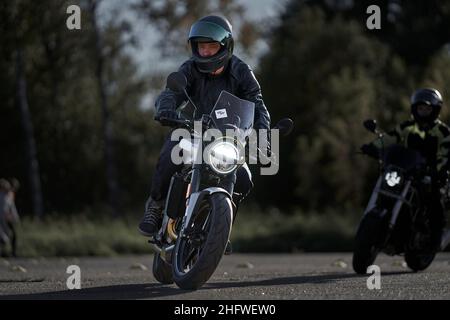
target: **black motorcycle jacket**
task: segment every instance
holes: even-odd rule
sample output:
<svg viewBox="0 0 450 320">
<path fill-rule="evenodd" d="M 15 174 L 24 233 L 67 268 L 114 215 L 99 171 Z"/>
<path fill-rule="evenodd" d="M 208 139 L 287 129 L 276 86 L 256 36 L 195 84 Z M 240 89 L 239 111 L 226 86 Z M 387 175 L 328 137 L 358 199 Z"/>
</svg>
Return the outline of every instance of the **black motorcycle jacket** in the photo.
<svg viewBox="0 0 450 320">
<path fill-rule="evenodd" d="M 178 71 L 183 73 L 186 77 L 187 81 L 187 85 L 186 90 L 198 109 L 197 114 L 197 119 L 203 114 L 209 114 L 223 89 L 241 98 L 255 103 L 255 108 L 254 129 L 270 129 L 270 115 L 264 103 L 261 92 L 261 88 L 250 67 L 237 57 L 233 55 L 224 71 L 219 75 L 213 75 L 199 72 L 191 58 L 182 64 Z M 155 104 L 157 112 L 176 109 L 187 99 L 183 93 L 178 94 L 167 88 L 157 98 Z"/>
</svg>

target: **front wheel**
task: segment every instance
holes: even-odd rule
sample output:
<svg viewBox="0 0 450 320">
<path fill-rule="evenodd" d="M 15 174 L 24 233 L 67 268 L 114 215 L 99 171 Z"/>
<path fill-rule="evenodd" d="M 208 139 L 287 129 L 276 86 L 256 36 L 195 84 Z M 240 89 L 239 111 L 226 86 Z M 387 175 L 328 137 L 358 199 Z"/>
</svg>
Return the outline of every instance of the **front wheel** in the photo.
<svg viewBox="0 0 450 320">
<path fill-rule="evenodd" d="M 429 224 L 423 221 L 416 219 L 412 231 L 410 240 L 407 247 L 405 251 L 405 261 L 410 269 L 411 269 L 415 272 L 424 270 L 431 264 L 434 259 L 436 252 L 433 247 L 432 234 L 430 229 Z M 422 215 L 422 219 L 427 216 Z"/>
<path fill-rule="evenodd" d="M 224 253 L 231 230 L 233 212 L 231 202 L 228 196 L 222 193 L 216 193 L 206 198 L 200 205 L 198 210 L 192 218 L 193 225 L 192 232 L 182 237 L 178 237 L 174 250 L 174 256 L 172 265 L 173 279 L 178 286 L 183 289 L 197 289 L 203 285 L 211 276 L 217 267 Z"/>
<path fill-rule="evenodd" d="M 381 234 L 384 234 L 383 225 L 383 220 L 377 209 L 373 209 L 364 216 L 361 221 L 355 238 L 353 257 L 353 261 L 352 262 L 354 271 L 359 274 L 366 274 L 368 267 L 373 264 L 379 252 L 382 238 Z"/>
</svg>

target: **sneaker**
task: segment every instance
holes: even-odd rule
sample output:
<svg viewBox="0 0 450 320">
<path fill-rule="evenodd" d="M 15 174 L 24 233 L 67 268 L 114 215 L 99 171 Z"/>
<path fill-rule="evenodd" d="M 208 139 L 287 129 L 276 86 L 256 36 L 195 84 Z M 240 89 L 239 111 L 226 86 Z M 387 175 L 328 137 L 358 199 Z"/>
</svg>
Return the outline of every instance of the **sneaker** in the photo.
<svg viewBox="0 0 450 320">
<path fill-rule="evenodd" d="M 163 217 L 163 205 L 164 201 L 155 201 L 150 196 L 145 205 L 145 210 L 143 218 L 140 223 L 138 229 L 141 234 L 145 236 L 151 237 L 158 233 L 162 223 Z"/>
</svg>

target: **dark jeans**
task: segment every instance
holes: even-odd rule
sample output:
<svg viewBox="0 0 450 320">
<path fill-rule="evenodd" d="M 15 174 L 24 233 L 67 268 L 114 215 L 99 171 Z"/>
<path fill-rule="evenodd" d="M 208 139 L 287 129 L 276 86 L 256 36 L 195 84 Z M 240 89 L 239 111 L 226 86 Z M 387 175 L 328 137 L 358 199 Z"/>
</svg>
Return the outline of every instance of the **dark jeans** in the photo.
<svg viewBox="0 0 450 320">
<path fill-rule="evenodd" d="M 170 133 L 164 143 L 152 178 L 151 197 L 155 200 L 161 200 L 166 198 L 170 183 L 171 177 L 177 172 L 181 170 L 183 165 L 175 165 L 171 160 L 171 154 L 172 148 L 179 142 L 170 140 Z M 241 202 L 249 193 L 253 186 L 251 179 L 251 174 L 247 166 L 241 166 L 236 173 L 236 183 L 234 187 L 233 201 L 237 204 Z"/>
</svg>

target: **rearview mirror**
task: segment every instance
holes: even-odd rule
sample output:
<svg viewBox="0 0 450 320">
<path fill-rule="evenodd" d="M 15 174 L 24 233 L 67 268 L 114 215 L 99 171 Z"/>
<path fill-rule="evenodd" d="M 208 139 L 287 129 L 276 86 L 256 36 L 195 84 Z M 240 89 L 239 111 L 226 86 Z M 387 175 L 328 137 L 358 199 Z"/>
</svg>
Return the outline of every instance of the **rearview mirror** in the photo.
<svg viewBox="0 0 450 320">
<path fill-rule="evenodd" d="M 287 118 L 283 118 L 278 122 L 274 128 L 279 130 L 281 135 L 284 136 L 286 136 L 290 134 L 293 128 L 294 123 L 293 122 L 291 119 Z"/>
<path fill-rule="evenodd" d="M 376 120 L 370 119 L 363 121 L 363 126 L 369 131 L 373 133 L 376 133 L 377 128 L 377 124 Z"/>
<path fill-rule="evenodd" d="M 180 72 L 173 72 L 168 76 L 167 81 L 167 87 L 171 90 L 177 93 L 182 93 L 184 92 L 187 85 L 187 80 L 184 74 Z"/>
</svg>

